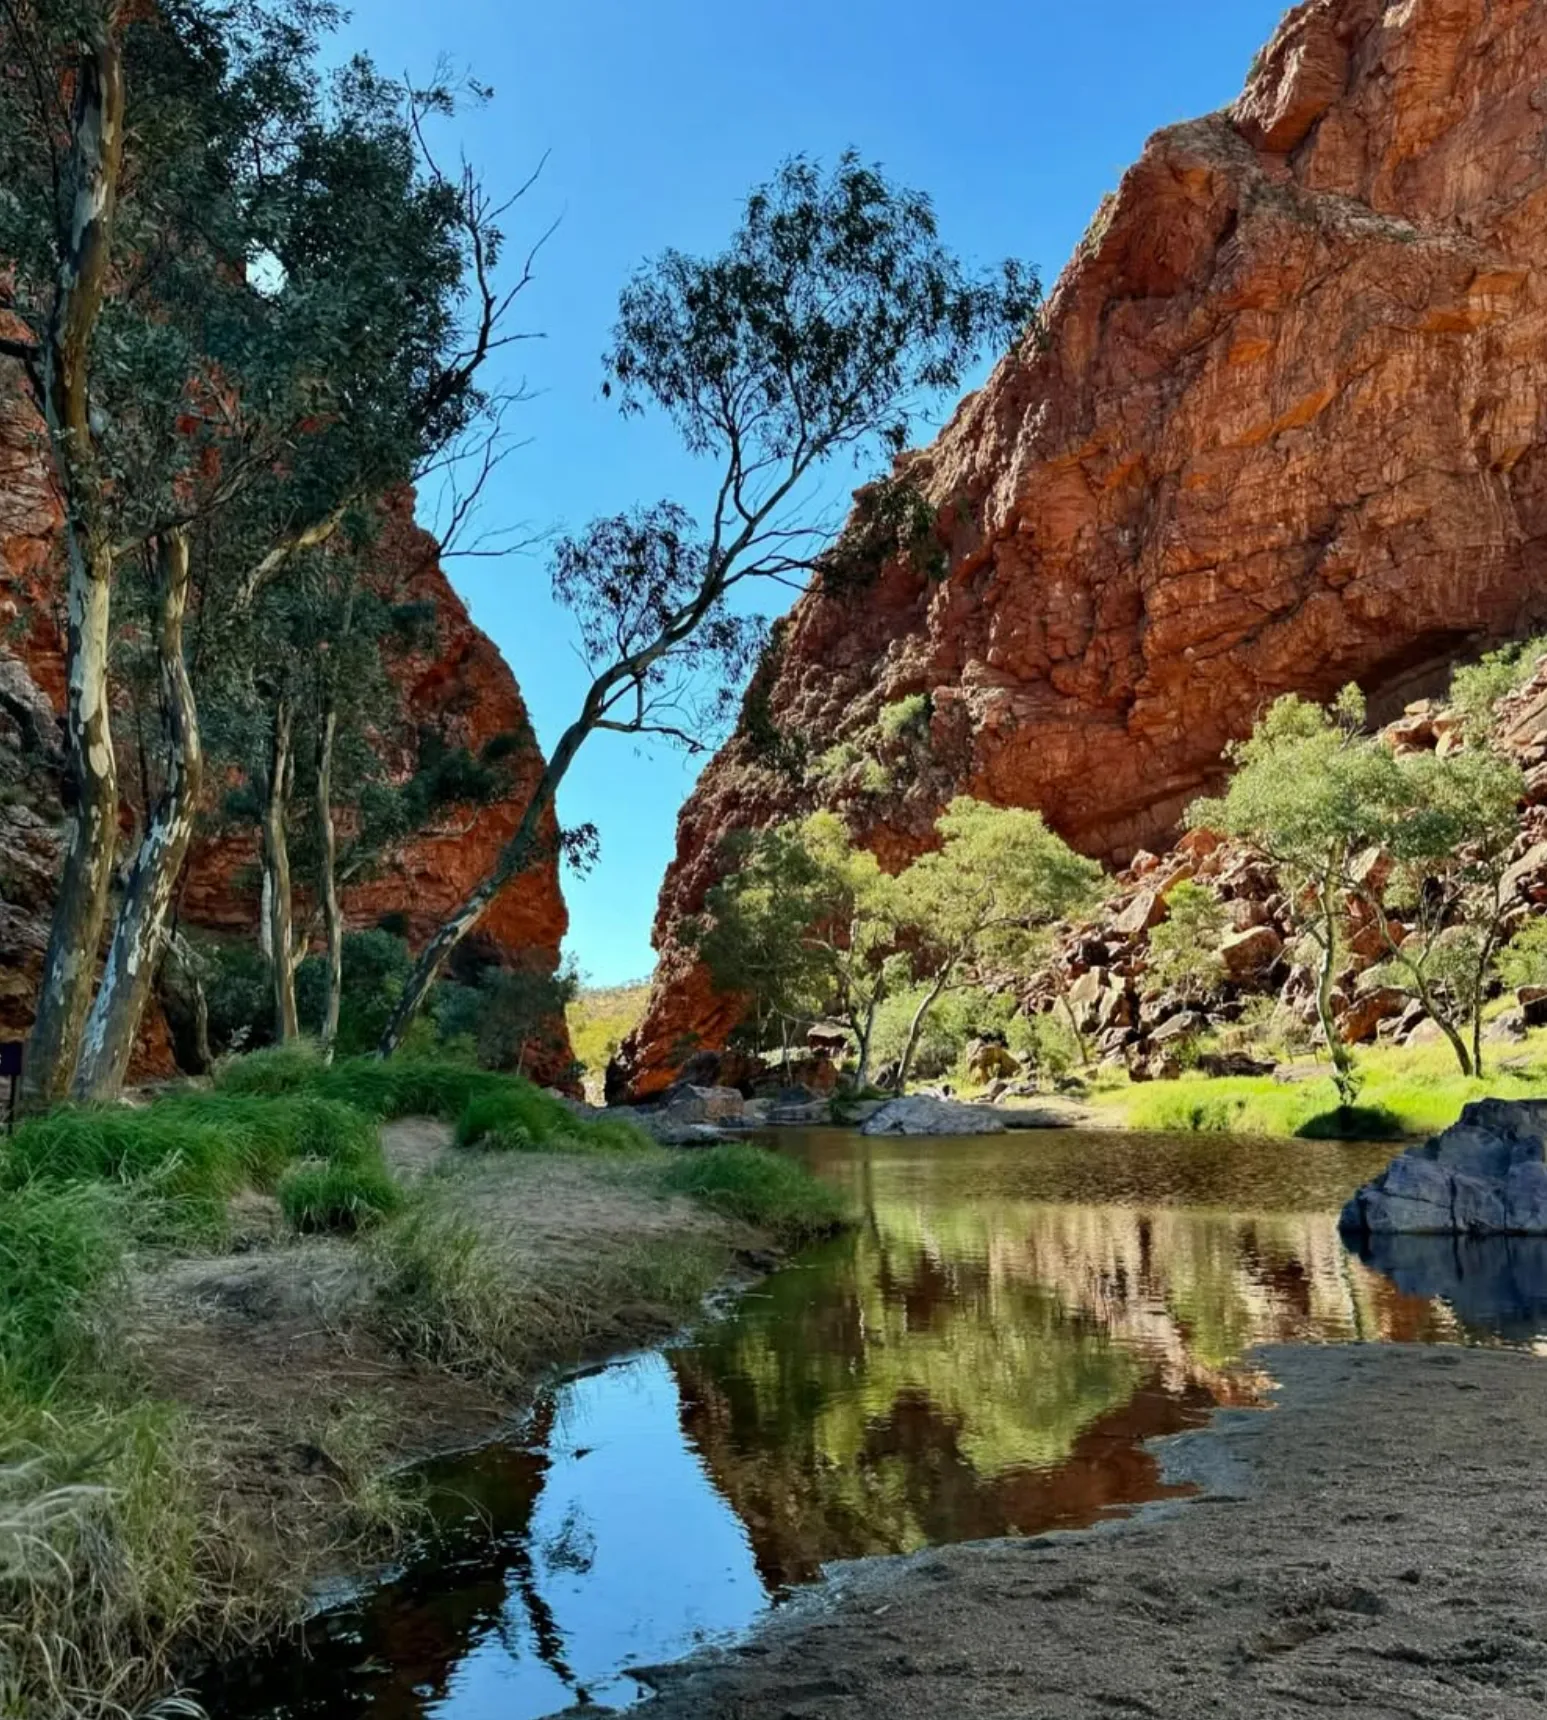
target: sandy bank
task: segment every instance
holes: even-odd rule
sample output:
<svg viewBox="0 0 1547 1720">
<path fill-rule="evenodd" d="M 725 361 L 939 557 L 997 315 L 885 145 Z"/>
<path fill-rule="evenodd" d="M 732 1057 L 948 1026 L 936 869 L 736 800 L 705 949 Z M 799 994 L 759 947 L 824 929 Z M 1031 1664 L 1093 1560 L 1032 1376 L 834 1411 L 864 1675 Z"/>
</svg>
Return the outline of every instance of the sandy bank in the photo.
<svg viewBox="0 0 1547 1720">
<path fill-rule="evenodd" d="M 1514 1353 L 1436 1348 L 1347 1347 L 1264 1350 L 1260 1360 L 1281 1386 L 1272 1412 L 1236 1412 L 1163 1448 L 1172 1476 L 1197 1480 L 1202 1495 L 1090 1533 L 966 1546 L 836 1568 L 829 1590 L 780 1614 L 760 1638 L 720 1659 L 660 1672 L 661 1695 L 641 1712 L 651 1720 L 931 1720 L 1220 1715 L 1264 1720 L 1341 1712 L 1367 1720 L 1540 1720 L 1547 1689 L 1547 1361 Z"/>
</svg>

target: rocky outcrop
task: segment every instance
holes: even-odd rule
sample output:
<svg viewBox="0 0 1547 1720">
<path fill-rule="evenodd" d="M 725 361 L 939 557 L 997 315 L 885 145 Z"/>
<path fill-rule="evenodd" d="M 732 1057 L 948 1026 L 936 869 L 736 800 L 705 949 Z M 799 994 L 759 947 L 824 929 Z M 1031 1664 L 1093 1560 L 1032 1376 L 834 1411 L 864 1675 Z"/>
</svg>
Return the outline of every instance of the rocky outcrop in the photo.
<svg viewBox="0 0 1547 1720">
<path fill-rule="evenodd" d="M 450 807 L 369 878 L 346 889 L 343 904 L 351 927 L 370 927 L 390 917 L 417 946 L 475 883 L 513 830 L 542 764 L 525 706 L 509 668 L 490 639 L 476 626 L 443 572 L 434 539 L 414 523 L 412 493 L 404 492 L 389 503 L 377 546 L 375 577 L 396 602 L 423 605 L 435 616 L 433 649 L 397 657 L 392 675 L 401 692 L 400 721 L 386 739 L 401 775 L 412 771 L 420 731 L 431 730 L 448 746 L 477 752 L 495 736 L 508 737 L 509 788 L 489 804 Z M 64 706 L 64 680 L 56 554 L 59 517 L 43 453 L 26 406 L 0 375 L 0 1037 L 26 1032 L 46 941 L 59 855 L 58 713 Z M 471 943 L 476 957 L 554 971 L 568 920 L 559 881 L 556 857 L 526 874 L 501 894 Z M 205 842 L 192 858 L 179 913 L 185 927 L 237 936 L 257 935 L 256 834 Z M 139 1074 L 169 1073 L 174 1065 L 164 1023 L 153 1009 L 137 1066 Z M 534 1073 L 540 1078 L 557 1078 L 572 1062 L 564 1023 L 557 1021 Z M 137 779 L 128 765 L 119 773 L 126 787 Z"/>
<path fill-rule="evenodd" d="M 1547 1236 L 1547 1102 L 1484 1100 L 1465 1106 L 1458 1122 L 1428 1142 L 1397 1157 L 1387 1169 L 1353 1196 L 1341 1214 L 1340 1227 L 1347 1235 Z"/>
<path fill-rule="evenodd" d="M 807 593 L 794 609 L 756 686 L 757 711 L 709 768 L 684 810 L 655 930 L 662 961 L 655 999 L 631 1055 L 637 1092 L 664 1085 L 684 1042 L 720 1043 L 734 1013 L 676 943 L 676 926 L 703 903 L 724 834 L 822 804 L 839 808 L 888 866 L 902 865 L 930 842 L 933 820 L 952 793 L 1038 808 L 1079 848 L 1119 864 L 1166 841 L 1189 801 L 1218 784 L 1222 751 L 1282 691 L 1322 697 L 1357 679 L 1383 719 L 1429 688 L 1453 660 L 1522 630 L 1547 612 L 1547 371 L 1547 37 L 1538 0 L 1309 0 L 1289 13 L 1231 109 L 1159 133 L 1102 208 L 1051 298 L 1044 339 L 1005 359 L 927 451 L 903 457 L 902 470 L 937 508 L 945 577 L 897 559 L 862 589 Z M 884 707 L 923 694 L 928 723 L 893 736 L 879 721 Z M 869 752 L 883 772 L 843 763 Z M 770 722 L 789 744 L 767 748 Z"/>
<path fill-rule="evenodd" d="M 989 1107 L 959 1103 L 925 1095 L 911 1095 L 884 1102 L 861 1126 L 860 1133 L 867 1136 L 903 1136 L 958 1137 L 1005 1132 L 1008 1126 L 1004 1114 Z"/>
</svg>

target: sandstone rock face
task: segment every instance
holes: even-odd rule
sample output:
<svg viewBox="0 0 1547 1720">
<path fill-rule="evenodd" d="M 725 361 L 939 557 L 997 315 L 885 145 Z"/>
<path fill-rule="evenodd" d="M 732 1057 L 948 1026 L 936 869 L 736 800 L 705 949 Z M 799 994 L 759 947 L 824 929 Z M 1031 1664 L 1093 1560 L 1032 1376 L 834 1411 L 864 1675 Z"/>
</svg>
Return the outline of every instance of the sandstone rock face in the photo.
<svg viewBox="0 0 1547 1720">
<path fill-rule="evenodd" d="M 0 375 L 0 1034 L 10 1037 L 26 1032 L 46 940 L 59 854 L 58 723 L 65 698 L 56 555 L 59 513 L 30 411 Z M 373 927 L 385 914 L 402 915 L 411 942 L 421 943 L 485 870 L 514 827 L 542 765 L 520 692 L 497 648 L 473 623 L 439 563 L 435 540 L 413 523 L 413 496 L 405 491 L 389 504 L 378 551 L 379 579 L 397 601 L 429 605 L 437 620 L 434 654 L 402 656 L 393 667 L 402 698 L 394 764 L 406 775 L 412 768 L 416 732 L 431 727 L 450 745 L 478 749 L 496 734 L 517 737 L 510 793 L 487 806 L 451 808 L 370 881 L 348 887 L 343 904 L 352 927 Z M 503 892 L 477 933 L 479 955 L 554 970 L 568 922 L 555 860 L 534 869 Z M 255 836 L 205 844 L 194 857 L 182 899 L 182 921 L 195 929 L 256 937 L 259 901 L 250 878 L 257 851 Z M 153 1009 L 137 1074 L 170 1074 L 173 1064 L 164 1025 Z M 571 1063 L 566 1032 L 559 1021 L 534 1075 L 555 1078 Z"/>
<path fill-rule="evenodd" d="M 772 719 L 818 755 L 845 739 L 878 751 L 900 788 L 878 798 L 840 779 L 797 782 L 760 759 L 750 732 L 731 740 L 684 809 L 659 913 L 660 987 L 632 1055 L 636 1091 L 659 1089 L 684 1035 L 717 1044 L 734 1012 L 675 944 L 675 925 L 702 903 L 723 834 L 823 803 L 840 808 L 888 866 L 913 858 L 952 793 L 1039 808 L 1076 847 L 1119 863 L 1164 842 L 1187 803 L 1219 782 L 1221 752 L 1282 691 L 1323 697 L 1355 678 L 1389 717 L 1450 660 L 1524 629 L 1547 612 L 1547 370 L 1547 34 L 1538 0 L 1308 0 L 1289 13 L 1233 108 L 1159 133 L 1102 208 L 1050 300 L 1046 341 L 1005 359 L 929 450 L 903 459 L 910 477 L 937 506 L 950 569 L 939 581 L 898 562 L 863 590 L 801 598 L 763 685 Z M 882 707 L 919 692 L 931 700 L 927 745 L 874 739 Z"/>
<path fill-rule="evenodd" d="M 1339 1224 L 1347 1234 L 1547 1236 L 1547 1105 L 1537 1101 L 1484 1100 L 1466 1106 L 1459 1121 L 1440 1135 L 1398 1157 L 1379 1177 L 1359 1190 L 1345 1208 Z"/>
</svg>

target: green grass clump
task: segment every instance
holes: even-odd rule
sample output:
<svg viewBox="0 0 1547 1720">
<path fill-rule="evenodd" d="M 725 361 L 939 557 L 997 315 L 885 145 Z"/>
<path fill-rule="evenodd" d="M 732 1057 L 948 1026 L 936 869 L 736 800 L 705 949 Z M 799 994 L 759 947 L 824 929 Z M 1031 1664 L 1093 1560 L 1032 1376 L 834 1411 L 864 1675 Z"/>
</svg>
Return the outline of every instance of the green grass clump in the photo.
<svg viewBox="0 0 1547 1720">
<path fill-rule="evenodd" d="M 288 1222 L 301 1233 L 354 1232 L 367 1228 L 399 1210 L 403 1204 L 403 1191 L 380 1162 L 331 1162 L 310 1159 L 292 1166 L 278 1183 L 278 1201 Z"/>
<path fill-rule="evenodd" d="M 120 1271 L 124 1252 L 123 1230 L 116 1220 L 111 1196 L 97 1187 L 30 1185 L 0 1195 L 0 1402 L 10 1395 L 37 1402 L 50 1395 L 65 1372 L 89 1359 L 99 1299 Z"/>
<path fill-rule="evenodd" d="M 690 1196 L 724 1215 L 774 1232 L 782 1242 L 792 1245 L 835 1232 L 847 1221 L 844 1203 L 838 1193 L 796 1162 L 770 1150 L 742 1143 L 688 1152 L 666 1164 L 660 1183 L 666 1191 Z"/>
<path fill-rule="evenodd" d="M 311 1089 L 327 1068 L 314 1041 L 302 1039 L 228 1059 L 218 1067 L 215 1078 L 217 1088 L 224 1093 L 271 1097 Z"/>
<path fill-rule="evenodd" d="M 1447 1044 L 1369 1048 L 1358 1052 L 1356 1067 L 1362 1082 L 1357 1105 L 1341 1109 L 1330 1077 L 1282 1084 L 1270 1077 L 1210 1078 L 1194 1073 L 1175 1080 L 1140 1084 L 1098 1096 L 1099 1102 L 1119 1107 L 1129 1128 L 1159 1132 L 1234 1132 L 1257 1135 L 1328 1139 L 1383 1139 L 1434 1134 L 1454 1123 L 1467 1103 L 1486 1097 L 1517 1099 L 1540 1097 L 1547 1085 L 1547 1033 L 1538 1032 L 1517 1048 L 1490 1047 L 1491 1059 L 1482 1078 L 1462 1077 Z"/>
<path fill-rule="evenodd" d="M 580 1117 L 556 1097 L 512 1076 L 471 1095 L 457 1118 L 456 1139 L 458 1146 L 511 1151 L 636 1152 L 652 1146 L 648 1137 L 632 1123 L 597 1120 Z"/>
</svg>

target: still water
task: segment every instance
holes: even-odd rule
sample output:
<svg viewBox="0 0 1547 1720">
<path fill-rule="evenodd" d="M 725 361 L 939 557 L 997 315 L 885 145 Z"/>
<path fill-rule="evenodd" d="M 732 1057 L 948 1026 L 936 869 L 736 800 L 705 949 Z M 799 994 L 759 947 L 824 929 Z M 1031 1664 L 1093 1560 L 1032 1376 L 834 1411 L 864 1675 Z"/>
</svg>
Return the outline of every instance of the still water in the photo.
<svg viewBox="0 0 1547 1720">
<path fill-rule="evenodd" d="M 306 1642 L 241 1665 L 203 1694 L 212 1713 L 268 1720 L 374 1715 L 386 1720 L 531 1720 L 583 1701 L 623 1707 L 648 1688 L 633 1672 L 734 1636 L 830 1561 L 954 1541 L 1083 1526 L 1168 1492 L 1144 1441 L 1201 1424 L 1216 1406 L 1260 1403 L 1265 1383 L 1243 1357 L 1262 1341 L 1531 1341 L 1547 1324 L 1535 1307 L 1497 1308 L 1496 1280 L 1530 1277 L 1542 1263 L 1512 1252 L 1499 1271 L 1459 1275 L 1458 1256 L 1417 1253 L 1386 1274 L 1358 1261 L 1339 1242 L 1335 1215 L 1350 1192 L 1387 1162 L 1390 1147 L 1063 1132 L 951 1141 L 870 1141 L 843 1131 L 816 1131 L 778 1141 L 851 1196 L 863 1220 L 856 1232 L 810 1251 L 668 1347 L 638 1354 L 555 1386 L 511 1441 L 436 1467 L 429 1477 L 442 1537 L 390 1585 L 312 1622 Z"/>
</svg>

